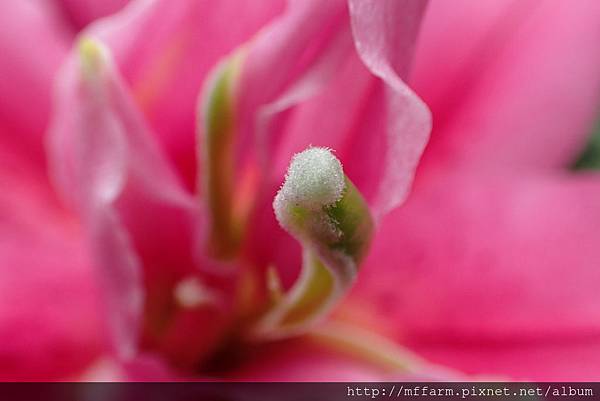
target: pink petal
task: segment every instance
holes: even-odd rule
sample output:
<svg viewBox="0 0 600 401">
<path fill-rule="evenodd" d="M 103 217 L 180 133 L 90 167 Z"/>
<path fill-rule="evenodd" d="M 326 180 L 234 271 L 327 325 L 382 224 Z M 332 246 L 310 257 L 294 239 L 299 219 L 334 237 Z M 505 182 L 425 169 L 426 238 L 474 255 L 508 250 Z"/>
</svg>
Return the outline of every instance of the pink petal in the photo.
<svg viewBox="0 0 600 401">
<path fill-rule="evenodd" d="M 243 62 L 238 91 L 239 128 L 243 144 L 249 141 L 258 141 L 262 146 L 265 141 L 270 144 L 278 139 L 270 137 L 260 138 L 269 134 L 267 125 L 268 121 L 260 121 L 294 105 L 312 95 L 335 73 L 335 69 L 350 51 L 347 22 L 347 13 L 343 1 L 336 0 L 325 3 L 311 0 L 302 2 L 290 2 L 286 12 L 261 31 L 250 44 Z M 270 146 L 266 151 L 272 151 Z"/>
<path fill-rule="evenodd" d="M 372 202 L 377 214 L 383 214 L 399 204 L 405 196 L 417 163 L 428 137 L 430 117 L 426 107 L 401 81 L 396 71 L 406 72 L 412 55 L 412 48 L 425 2 L 377 2 L 350 3 L 350 16 L 342 2 L 329 2 L 326 8 L 319 2 L 302 2 L 293 6 L 254 42 L 243 65 L 239 91 L 241 116 L 242 148 L 247 149 L 248 137 L 257 136 L 257 146 L 275 157 L 273 180 L 279 182 L 293 153 L 302 150 L 311 144 L 329 146 L 338 151 L 342 163 L 348 165 L 349 175 Z M 265 129 L 265 115 L 283 111 L 297 104 L 288 121 L 269 122 L 273 126 L 269 131 Z M 356 48 L 368 71 L 358 64 L 352 49 L 343 50 L 348 43 L 349 20 L 351 21 Z M 370 73 L 382 79 L 386 87 L 380 87 Z M 375 195 L 369 197 L 373 184 Z M 388 19 L 399 23 L 387 23 Z"/>
<path fill-rule="evenodd" d="M 76 31 L 80 30 L 90 23 L 97 19 L 108 16 L 118 11 L 126 5 L 131 0 L 105 0 L 101 1 L 91 0 L 54 0 L 62 10 L 66 17 L 73 25 Z"/>
<path fill-rule="evenodd" d="M 198 94 L 209 71 L 221 58 L 248 39 L 265 23 L 280 11 L 282 2 L 278 0 L 256 2 L 222 1 L 178 1 L 159 0 L 134 2 L 119 13 L 92 26 L 89 32 L 103 40 L 115 55 L 115 59 L 137 103 L 150 121 L 167 153 L 190 189 L 195 185 L 197 171 L 195 133 L 195 113 Z"/>
<path fill-rule="evenodd" d="M 416 57 L 412 82 L 416 90 L 432 108 L 435 119 L 435 130 L 425 163 L 469 164 L 479 169 L 486 167 L 518 170 L 562 167 L 573 163 L 586 141 L 600 104 L 600 54 L 597 50 L 597 39 L 600 35 L 600 3 L 593 1 L 581 1 L 574 4 L 555 4 L 532 1 L 462 2 L 443 1 L 433 1 L 426 15 Z"/>
<path fill-rule="evenodd" d="M 495 372 L 494 380 L 507 380 L 512 379 L 534 381 L 595 381 L 598 377 L 598 362 L 600 358 L 600 341 L 597 337 L 588 339 L 565 338 L 560 341 L 549 341 L 545 343 L 534 342 L 496 343 L 484 344 L 480 343 L 446 344 L 418 344 L 414 347 L 419 353 L 435 362 L 449 365 L 467 373 L 476 374 L 483 372 Z"/>
<path fill-rule="evenodd" d="M 600 194 L 598 175 L 576 176 L 571 175 L 507 177 L 457 171 L 453 174 L 433 175 L 419 184 L 404 207 L 389 216 L 375 239 L 374 247 L 362 271 L 354 297 L 354 301 L 367 303 L 403 342 L 424 347 L 444 345 L 461 347 L 476 344 L 483 358 L 487 357 L 488 347 L 516 346 L 520 344 L 568 346 L 585 341 L 600 341 L 600 302 L 596 289 L 599 278 L 600 238 L 596 235 L 600 209 L 596 200 Z M 531 373 L 544 378 L 544 372 L 570 372 L 563 353 L 556 360 L 535 360 L 523 355 L 513 364 L 515 371 L 506 363 L 495 368 L 486 363 L 480 364 L 492 370 L 479 373 L 522 374 L 524 364 L 537 367 Z"/>
<path fill-rule="evenodd" d="M 46 3 L 22 1 L 2 3 L 0 15 L 0 48 L 3 58 L 0 69 L 0 185 L 3 189 L 0 199 L 0 273 L 0 306 L 0 350 L 1 358 L 0 377 L 5 380 L 63 379 L 82 370 L 102 349 L 104 338 L 98 320 L 93 271 L 84 245 L 78 237 L 79 230 L 76 221 L 60 207 L 46 178 L 42 135 L 49 117 L 51 81 L 65 53 L 70 34 L 54 8 Z"/>
<path fill-rule="evenodd" d="M 183 189 L 171 167 L 166 161 L 111 61 L 110 54 L 104 49 L 96 75 L 89 77 L 82 73 L 83 68 L 76 54 L 72 56 L 63 68 L 57 88 L 56 108 L 49 136 L 49 154 L 52 164 L 53 177 L 62 193 L 80 212 L 90 239 L 96 263 L 101 270 L 114 340 L 121 356 L 131 356 L 135 348 L 142 316 L 144 286 L 152 291 L 195 269 L 193 262 L 199 216 L 193 197 Z"/>
<path fill-rule="evenodd" d="M 55 73 L 67 50 L 67 44 L 70 39 L 68 28 L 61 20 L 55 9 L 45 2 L 21 1 L 14 2 L 8 1 L 0 4 L 0 52 L 2 59 L 0 66 L 0 126 L 4 135 L 16 146 L 15 150 L 26 153 L 32 159 L 37 160 L 41 165 L 44 161 L 44 153 L 42 143 L 42 134 L 46 126 L 50 110 L 51 84 Z"/>
<path fill-rule="evenodd" d="M 384 1 L 378 0 L 349 0 L 353 33 L 358 54 L 369 70 L 387 84 L 387 112 L 384 116 L 384 124 L 385 145 L 383 152 L 371 157 L 383 158 L 385 164 L 379 188 L 373 203 L 376 218 L 397 207 L 406 197 L 418 162 L 427 143 L 431 126 L 431 117 L 427 106 L 400 80 L 406 76 L 412 58 L 413 46 L 418 31 L 423 11 L 428 2 L 417 0 L 407 0 L 403 1 L 391 0 Z"/>
<path fill-rule="evenodd" d="M 590 377 L 597 362 L 594 349 L 600 334 L 598 319 L 599 304 L 592 285 L 600 278 L 593 264 L 598 247 L 593 220 L 598 213 L 593 200 L 599 192 L 595 176 L 540 175 L 535 171 L 523 175 L 523 168 L 563 167 L 572 161 L 587 136 L 598 105 L 597 53 L 589 48 L 598 29 L 596 4 L 581 2 L 574 8 L 563 9 L 525 2 L 510 3 L 516 8 L 505 8 L 506 3 L 486 3 L 458 7 L 438 1 L 427 13 L 413 81 L 416 87 L 432 107 L 436 121 L 432 143 L 428 147 L 414 193 L 404 209 L 393 214 L 376 240 L 374 251 L 362 273 L 354 299 L 367 299 L 380 317 L 392 327 L 398 337 L 435 360 L 474 373 L 493 373 L 542 379 Z M 591 352 L 583 359 L 568 356 L 569 350 L 581 354 L 587 346 Z"/>
<path fill-rule="evenodd" d="M 80 372 L 101 352 L 104 341 L 98 318 L 97 289 L 94 284 L 95 279 L 85 244 L 81 241 L 77 221 L 58 205 L 57 200 L 34 161 L 23 158 L 3 141 L 0 134 L 0 209 L 0 361 L 0 380 L 52 380 L 65 379 Z"/>
<path fill-rule="evenodd" d="M 346 58 L 352 54 L 351 40 L 344 1 L 335 0 L 324 5 L 318 1 L 291 2 L 285 13 L 264 29 L 250 45 L 243 62 L 237 90 L 238 100 L 237 109 L 240 114 L 238 119 L 239 141 L 237 157 L 241 172 L 252 166 L 267 174 L 261 177 L 260 187 L 264 191 L 258 194 L 257 206 L 249 226 L 253 232 L 248 235 L 247 248 L 257 265 L 266 267 L 273 259 L 283 273 L 285 283 L 289 284 L 300 265 L 299 246 L 279 227 L 272 210 L 272 201 L 281 182 L 293 151 L 301 151 L 308 145 L 303 136 L 294 137 L 301 147 L 292 149 L 285 143 L 290 115 L 289 108 L 303 102 L 323 89 Z M 270 245 L 260 239 L 270 237 Z"/>
<path fill-rule="evenodd" d="M 310 145 L 328 147 L 332 148 L 343 163 L 344 169 L 368 200 L 372 200 L 381 181 L 375 177 L 382 169 L 382 165 L 376 161 L 382 158 L 372 157 L 385 147 L 384 128 L 382 122 L 383 116 L 381 111 L 385 106 L 384 87 L 364 66 L 356 54 L 348 52 L 344 60 L 334 65 L 335 74 L 330 75 L 321 85 L 319 92 L 297 106 L 286 115 L 287 119 L 279 133 L 282 137 L 273 155 L 271 180 L 273 186 L 279 186 L 293 155 L 304 150 Z"/>
<path fill-rule="evenodd" d="M 237 92 L 238 132 L 237 157 L 240 171 L 250 166 L 268 173 L 262 179 L 261 184 L 272 185 L 274 177 L 280 183 L 289 162 L 289 156 L 277 148 L 287 136 L 286 127 L 290 109 L 318 93 L 332 78 L 339 67 L 352 52 L 352 46 L 347 19 L 347 11 L 343 1 L 337 0 L 325 3 L 311 0 L 302 2 L 290 2 L 286 12 L 261 31 L 244 52 Z M 267 203 L 273 202 L 270 194 Z"/>
<path fill-rule="evenodd" d="M 267 172 L 265 191 L 257 202 L 259 206 L 253 219 L 250 249 L 260 265 L 275 264 L 280 270 L 285 283 L 290 283 L 299 265 L 299 247 L 277 225 L 270 206 L 292 155 L 311 145 L 331 147 L 335 150 L 349 176 L 374 207 L 377 217 L 399 204 L 408 189 L 415 165 L 426 142 L 429 129 L 429 115 L 426 108 L 402 82 L 394 70 L 407 70 L 411 56 L 410 46 L 415 37 L 423 2 L 407 3 L 405 7 L 397 7 L 390 3 L 378 2 L 367 10 L 347 8 L 342 2 L 328 2 L 325 8 L 321 2 L 296 2 L 253 42 L 243 63 L 238 93 L 239 97 L 240 123 L 244 156 L 251 158 L 247 149 L 258 149 L 256 157 Z M 397 26 L 382 25 L 380 20 L 386 12 L 391 18 L 406 22 Z M 380 52 L 381 45 L 367 32 L 372 29 L 377 31 L 387 47 Z M 352 33 L 358 46 L 358 57 L 353 46 L 348 46 Z M 267 244 L 258 240 L 266 236 L 272 239 Z M 395 121 L 391 116 L 400 116 L 401 120 Z"/>
</svg>

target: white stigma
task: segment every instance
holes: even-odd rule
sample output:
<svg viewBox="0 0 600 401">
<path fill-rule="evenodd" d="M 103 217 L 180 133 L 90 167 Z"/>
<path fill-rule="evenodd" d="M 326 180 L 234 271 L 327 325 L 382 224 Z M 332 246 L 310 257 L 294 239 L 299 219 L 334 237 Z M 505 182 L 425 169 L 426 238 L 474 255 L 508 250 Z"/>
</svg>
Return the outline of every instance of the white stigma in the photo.
<svg viewBox="0 0 600 401">
<path fill-rule="evenodd" d="M 310 210 L 316 210 L 336 203 L 343 195 L 345 187 L 345 180 L 342 165 L 328 148 L 311 147 L 294 156 L 288 169 L 284 183 L 275 199 L 274 206 L 277 216 L 286 206 L 295 205 Z"/>
</svg>

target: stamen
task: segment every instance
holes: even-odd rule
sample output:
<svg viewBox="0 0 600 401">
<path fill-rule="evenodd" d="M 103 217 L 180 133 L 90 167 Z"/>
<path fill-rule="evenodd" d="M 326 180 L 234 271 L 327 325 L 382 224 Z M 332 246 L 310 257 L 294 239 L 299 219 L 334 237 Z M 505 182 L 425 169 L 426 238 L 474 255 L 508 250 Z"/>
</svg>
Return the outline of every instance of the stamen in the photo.
<svg viewBox="0 0 600 401">
<path fill-rule="evenodd" d="M 215 70 L 200 98 L 198 113 L 198 127 L 199 159 L 202 176 L 201 184 L 209 218 L 209 227 L 208 250 L 213 256 L 223 259 L 228 259 L 233 257 L 237 251 L 242 231 L 242 223 L 240 217 L 235 215 L 234 160 L 235 128 L 235 114 L 232 94 L 239 68 L 240 56 L 234 56 L 221 63 Z"/>
<path fill-rule="evenodd" d="M 83 77 L 90 79 L 98 75 L 101 70 L 102 66 L 106 61 L 106 50 L 100 42 L 88 36 L 84 36 L 78 41 L 79 57 Z"/>
<path fill-rule="evenodd" d="M 271 265 L 267 270 L 266 274 L 267 274 L 266 280 L 267 282 L 267 289 L 269 293 L 270 300 L 273 302 L 277 302 L 280 301 L 283 295 L 283 289 L 281 281 L 275 267 Z"/>
<path fill-rule="evenodd" d="M 410 375 L 428 374 L 432 377 L 454 377 L 459 378 L 458 372 L 452 371 L 451 369 L 436 365 L 423 359 L 397 343 L 381 335 L 347 323 L 339 322 L 328 322 L 308 333 L 309 338 L 331 350 L 334 350 L 379 367 L 390 374 L 397 374 L 402 373 Z"/>
<path fill-rule="evenodd" d="M 326 314 L 346 292 L 355 278 L 358 267 L 369 245 L 373 228 L 373 221 L 366 203 L 358 191 L 343 172 L 342 165 L 330 149 L 312 147 L 294 156 L 287 173 L 285 181 L 274 200 L 274 210 L 280 225 L 303 245 L 303 266 L 299 279 L 274 307 L 266 313 L 257 325 L 255 334 L 260 338 L 285 336 L 303 331 Z"/>
<path fill-rule="evenodd" d="M 217 297 L 215 293 L 213 293 L 211 289 L 206 287 L 197 277 L 190 277 L 180 281 L 176 286 L 174 290 L 174 296 L 177 302 L 181 307 L 188 308 L 192 308 L 209 303 L 214 303 Z"/>
</svg>

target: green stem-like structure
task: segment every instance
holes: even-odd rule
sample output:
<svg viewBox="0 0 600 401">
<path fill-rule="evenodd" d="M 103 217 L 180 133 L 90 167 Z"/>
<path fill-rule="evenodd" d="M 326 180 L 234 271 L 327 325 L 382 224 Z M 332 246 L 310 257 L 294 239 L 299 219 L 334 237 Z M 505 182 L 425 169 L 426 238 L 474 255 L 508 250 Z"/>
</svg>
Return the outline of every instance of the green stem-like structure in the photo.
<svg viewBox="0 0 600 401">
<path fill-rule="evenodd" d="M 239 57 L 231 57 L 216 68 L 209 85 L 202 97 L 199 112 L 199 160 L 201 164 L 202 178 L 201 184 L 209 218 L 208 250 L 212 256 L 222 259 L 228 259 L 233 257 L 238 249 L 241 238 L 241 230 L 240 223 L 234 214 L 234 174 L 235 116 L 232 92 L 239 68 Z"/>
<path fill-rule="evenodd" d="M 303 247 L 303 264 L 300 276 L 294 285 L 263 317 L 256 326 L 255 334 L 260 337 L 283 337 L 304 331 L 332 309 L 353 283 L 360 264 L 369 246 L 373 229 L 373 222 L 367 204 L 357 189 L 344 174 L 340 163 L 327 148 L 310 148 L 295 156 L 290 166 L 285 182 L 274 201 L 275 213 L 282 227 L 297 239 Z"/>
</svg>

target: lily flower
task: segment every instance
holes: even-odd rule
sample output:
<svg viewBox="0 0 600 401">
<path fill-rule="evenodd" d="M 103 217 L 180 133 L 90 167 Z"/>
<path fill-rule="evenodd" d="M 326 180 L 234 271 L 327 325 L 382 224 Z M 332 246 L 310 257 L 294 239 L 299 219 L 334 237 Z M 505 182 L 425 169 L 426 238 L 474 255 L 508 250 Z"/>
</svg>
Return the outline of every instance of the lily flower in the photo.
<svg viewBox="0 0 600 401">
<path fill-rule="evenodd" d="M 0 193 L 0 359 L 1 379 L 187 379 L 310 380 L 451 379 L 467 374 L 515 378 L 584 379 L 595 376 L 598 302 L 592 289 L 598 277 L 592 265 L 599 246 L 593 236 L 595 176 L 568 170 L 587 143 L 600 101 L 600 53 L 593 50 L 599 33 L 600 9 L 593 1 L 554 7 L 550 3 L 518 2 L 461 3 L 387 0 L 221 2 L 145 0 L 105 2 L 59 0 L 39 6 L 25 1 L 8 5 L 0 41 L 8 56 L 0 82 L 0 181 L 6 190 Z"/>
<path fill-rule="evenodd" d="M 56 77 L 49 127 L 45 139 L 49 169 L 30 178 L 49 192 L 52 202 L 37 194 L 24 196 L 43 211 L 56 207 L 60 212 L 56 222 L 36 218 L 37 225 L 64 228 L 72 237 L 74 251 L 57 251 L 56 262 L 82 254 L 72 264 L 82 277 L 59 273 L 53 266 L 48 272 L 65 280 L 64 286 L 85 292 L 89 305 L 64 296 L 91 316 L 76 318 L 87 332 L 79 337 L 91 344 L 66 344 L 89 351 L 56 375 L 49 374 L 54 357 L 47 358 L 48 371 L 37 372 L 7 340 L 7 351 L 17 360 L 10 370 L 16 377 L 62 377 L 65 372 L 93 379 L 106 374 L 113 378 L 248 377 L 261 375 L 259 368 L 244 373 L 244 367 L 259 359 L 262 366 L 291 349 L 314 349 L 311 363 L 328 372 L 326 377 L 376 377 L 391 374 L 419 377 L 432 373 L 427 364 L 392 342 L 377 337 L 373 350 L 352 337 L 374 336 L 349 327 L 343 343 L 332 330 L 313 331 L 352 287 L 368 249 L 376 222 L 405 198 L 419 157 L 427 141 L 430 125 L 429 110 L 404 83 L 425 2 L 360 2 L 265 2 L 242 6 L 236 2 L 173 2 L 160 1 L 133 1 L 120 12 L 92 23 L 78 34 L 66 56 L 58 50 L 55 58 L 65 60 Z M 323 378 L 317 370 L 294 371 L 308 362 L 301 355 L 284 361 L 291 379 Z M 349 120 L 351 115 L 321 115 L 335 99 L 347 101 L 345 113 L 354 113 L 366 103 L 375 108 Z M 46 345 L 51 349 L 74 333 L 60 333 Z M 68 326 L 74 324 L 70 308 L 62 307 Z M 330 121 L 317 128 L 318 114 Z M 55 199 L 50 183 L 58 190 L 60 201 Z M 389 19 L 401 25 L 381 24 Z M 78 21 L 86 16 L 70 13 Z M 48 293 L 63 291 L 51 286 Z"/>
</svg>

